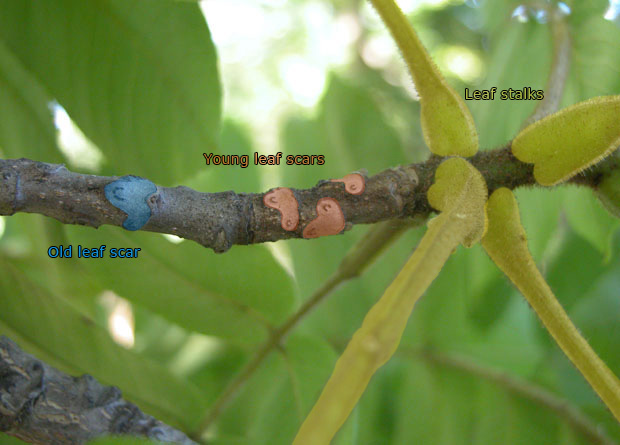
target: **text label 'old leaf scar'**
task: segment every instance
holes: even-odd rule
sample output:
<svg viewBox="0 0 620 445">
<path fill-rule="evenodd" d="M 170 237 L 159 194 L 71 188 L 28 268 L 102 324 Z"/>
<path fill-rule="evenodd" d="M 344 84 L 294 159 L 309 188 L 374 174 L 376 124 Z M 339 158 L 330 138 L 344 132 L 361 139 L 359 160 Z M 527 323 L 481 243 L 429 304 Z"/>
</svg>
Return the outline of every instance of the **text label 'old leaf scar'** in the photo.
<svg viewBox="0 0 620 445">
<path fill-rule="evenodd" d="M 331 179 L 332 182 L 345 182 L 345 190 L 349 193 L 355 195 L 359 195 L 363 193 L 365 189 L 365 182 L 364 178 L 361 174 L 357 173 L 353 173 L 347 175 L 342 178 L 338 179 Z"/>
<path fill-rule="evenodd" d="M 266 206 L 277 210 L 281 213 L 281 225 L 284 230 L 293 231 L 297 228 L 299 221 L 298 203 L 291 189 L 280 187 L 272 190 L 264 195 L 263 201 Z"/>
<path fill-rule="evenodd" d="M 344 229 L 345 225 L 345 219 L 338 201 L 332 198 L 325 197 L 319 200 L 316 207 L 318 216 L 307 225 L 303 232 L 303 238 L 315 238 L 323 236 L 339 234 Z"/>
</svg>

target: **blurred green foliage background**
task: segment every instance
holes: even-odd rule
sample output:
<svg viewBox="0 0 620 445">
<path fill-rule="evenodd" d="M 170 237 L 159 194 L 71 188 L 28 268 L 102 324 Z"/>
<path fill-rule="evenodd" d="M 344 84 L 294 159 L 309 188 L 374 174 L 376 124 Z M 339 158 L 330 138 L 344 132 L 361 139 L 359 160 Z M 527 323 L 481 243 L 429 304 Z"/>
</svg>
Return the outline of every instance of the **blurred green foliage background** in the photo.
<svg viewBox="0 0 620 445">
<path fill-rule="evenodd" d="M 428 156 L 419 128 L 419 102 L 394 44 L 373 10 L 361 0 L 208 0 L 201 2 L 162 0 L 55 1 L 0 0 L 0 157 L 66 163 L 71 170 L 102 175 L 140 175 L 164 186 L 185 185 L 203 191 L 261 192 L 276 186 L 302 188 L 364 168 L 372 174 L 396 165 L 422 161 Z M 334 272 L 343 256 L 368 228 L 360 225 L 342 236 L 234 248 L 221 256 L 190 242 L 147 232 L 130 233 L 116 227 L 89 228 L 65 225 L 38 215 L 18 214 L 0 218 L 0 332 L 43 360 L 72 374 L 89 373 L 104 383 L 120 387 L 126 397 L 159 419 L 190 432 L 267 336 L 269 328 L 281 324 Z M 581 444 L 592 443 L 561 414 L 489 378 L 497 370 L 537 391 L 548 391 L 579 411 L 612 443 L 620 442 L 620 427 L 544 330 L 522 297 L 512 288 L 479 247 L 458 250 L 416 308 L 396 356 L 379 372 L 335 442 L 339 444 Z M 211 444 L 289 444 L 331 372 L 339 352 L 412 251 L 424 228 L 408 232 L 361 277 L 340 287 L 294 330 L 281 349 L 272 352 L 222 413 L 207 435 Z M 587 190 L 561 186 L 552 190 L 520 189 L 517 194 L 534 257 L 571 318 L 616 375 L 620 375 L 620 241 L 617 221 L 610 217 Z M 552 52 L 551 35 L 539 3 L 504 0 L 402 0 L 400 4 L 446 77 L 459 93 L 466 88 L 545 88 Z M 565 10 L 572 37 L 572 63 L 563 106 L 599 95 L 620 94 L 620 32 L 615 1 L 575 0 L 551 5 Z M 512 138 L 536 104 L 531 101 L 469 101 L 484 149 L 496 148 Z M 324 166 L 205 167 L 203 151 L 227 154 L 324 154 Z M 49 259 L 48 246 L 140 247 L 138 260 Z M 21 443 L 1 434 L 2 444 Z"/>
</svg>

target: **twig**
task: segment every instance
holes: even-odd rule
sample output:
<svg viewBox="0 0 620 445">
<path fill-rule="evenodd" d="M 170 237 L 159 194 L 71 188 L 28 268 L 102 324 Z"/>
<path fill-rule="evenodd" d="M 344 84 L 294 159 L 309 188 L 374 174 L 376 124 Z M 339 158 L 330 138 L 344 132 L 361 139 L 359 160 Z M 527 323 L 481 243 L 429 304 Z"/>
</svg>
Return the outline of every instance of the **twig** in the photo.
<svg viewBox="0 0 620 445">
<path fill-rule="evenodd" d="M 231 191 L 214 193 L 202 193 L 183 186 L 171 188 L 156 186 L 145 179 L 140 181 L 152 184 L 153 193 L 143 195 L 150 212 L 141 230 L 171 234 L 195 241 L 218 252 L 224 252 L 236 244 L 243 245 L 303 237 L 303 230 L 316 216 L 316 205 L 319 198 L 330 197 L 338 201 L 346 221 L 345 231 L 355 224 L 367 224 L 400 218 L 427 218 L 433 210 L 426 199 L 426 192 L 433 182 L 435 170 L 444 158 L 432 155 L 426 162 L 388 169 L 367 179 L 365 191 L 359 195 L 347 194 L 343 183 L 323 180 L 311 189 L 292 189 L 299 206 L 299 223 L 296 230 L 286 231 L 281 227 L 280 212 L 263 204 L 263 194 L 237 194 Z M 26 159 L 12 160 L 0 160 L 0 215 L 11 215 L 17 212 L 36 213 L 52 217 L 64 223 L 98 227 L 103 224 L 123 226 L 128 214 L 113 205 L 106 197 L 105 187 L 120 178 L 79 174 L 71 172 L 61 165 L 49 164 Z M 514 158 L 508 146 L 490 151 L 482 151 L 467 159 L 483 174 L 490 193 L 500 187 L 513 188 L 535 184 L 532 165 L 523 163 Z M 603 172 L 616 165 L 618 159 L 611 157 L 584 174 L 574 177 L 570 182 L 595 188 Z M 123 177 L 127 182 L 137 177 Z"/>
<path fill-rule="evenodd" d="M 310 221 L 316 218 L 316 203 L 320 198 L 329 197 L 339 200 L 348 228 L 360 223 L 373 223 L 402 217 L 427 216 L 432 211 L 426 199 L 426 191 L 432 183 L 434 171 L 441 159 L 432 156 L 427 162 L 411 166 L 389 169 L 367 179 L 364 194 L 354 195 L 345 192 L 343 183 L 320 181 L 315 187 L 305 190 L 292 189 L 299 205 L 299 224 L 295 231 L 285 231 L 281 226 L 279 211 L 263 205 L 263 194 L 237 194 L 233 192 L 203 193 L 182 186 L 171 188 L 153 186 L 153 192 L 147 200 L 151 213 L 141 230 L 172 234 L 195 241 L 218 252 L 225 251 L 234 244 L 251 244 L 290 238 L 301 238 L 303 229 Z M 97 227 L 103 224 L 122 225 L 128 215 L 107 200 L 104 187 L 120 178 L 87 175 L 70 172 L 64 166 L 21 159 L 17 160 L 0 160 L 0 215 L 11 215 L 17 212 L 38 213 L 55 218 L 64 223 Z M 531 167 L 515 159 L 507 149 L 479 154 L 473 160 L 478 168 L 487 173 L 488 182 L 511 187 L 533 183 Z"/>
<path fill-rule="evenodd" d="M 34 444 L 51 445 L 82 444 L 97 437 L 113 435 L 140 436 L 159 441 L 185 445 L 197 445 L 183 433 L 142 412 L 138 407 L 122 399 L 120 389 L 113 387 L 104 387 L 91 376 L 71 377 L 40 361 L 23 351 L 13 342 L 4 336 L 0 336 L 0 431 Z"/>
</svg>

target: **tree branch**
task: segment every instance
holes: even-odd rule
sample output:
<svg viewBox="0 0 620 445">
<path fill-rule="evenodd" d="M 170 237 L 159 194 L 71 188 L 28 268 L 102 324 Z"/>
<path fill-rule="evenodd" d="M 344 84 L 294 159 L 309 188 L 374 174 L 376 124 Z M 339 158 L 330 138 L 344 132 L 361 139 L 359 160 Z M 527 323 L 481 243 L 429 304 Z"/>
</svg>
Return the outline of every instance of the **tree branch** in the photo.
<svg viewBox="0 0 620 445">
<path fill-rule="evenodd" d="M 422 163 L 388 169 L 366 180 L 364 193 L 357 195 L 346 192 L 343 183 L 323 180 L 311 189 L 291 189 L 299 207 L 299 222 L 295 230 L 287 231 L 282 228 L 280 212 L 263 204 L 263 194 L 237 194 L 231 191 L 212 193 L 202 193 L 183 186 L 171 188 L 156 186 L 149 181 L 132 177 L 122 177 L 129 182 L 146 183 L 148 187 L 140 192 L 150 209 L 143 223 L 131 228 L 170 234 L 195 241 L 218 252 L 224 252 L 236 244 L 243 245 L 303 237 L 303 229 L 317 217 L 316 205 L 319 199 L 329 197 L 338 201 L 344 215 L 346 231 L 356 224 L 368 224 L 392 219 L 412 217 L 427 218 L 433 210 L 426 199 L 426 192 L 433 182 L 435 170 L 445 158 L 433 156 Z M 37 213 L 52 217 L 64 223 L 85 225 L 97 228 L 103 224 L 107 224 L 126 227 L 127 214 L 107 199 L 105 187 L 120 178 L 80 174 L 71 172 L 62 165 L 49 164 L 25 159 L 0 161 L 0 215 L 11 215 L 17 212 Z M 508 145 L 500 149 L 480 152 L 468 159 L 484 176 L 490 193 L 500 187 L 513 188 L 535 184 L 532 165 L 523 163 L 514 158 Z M 617 158 L 612 158 L 581 175 L 574 177 L 571 182 L 595 188 L 603 171 L 616 166 Z M 131 205 L 145 205 L 135 201 Z"/>
<path fill-rule="evenodd" d="M 51 445 L 82 444 L 97 437 L 111 435 L 121 435 L 140 436 L 159 441 L 185 445 L 197 445 L 183 433 L 142 412 L 138 407 L 122 399 L 120 389 L 103 386 L 88 374 L 77 378 L 69 376 L 27 354 L 8 338 L 0 335 L 0 431 L 34 444 Z"/>
</svg>

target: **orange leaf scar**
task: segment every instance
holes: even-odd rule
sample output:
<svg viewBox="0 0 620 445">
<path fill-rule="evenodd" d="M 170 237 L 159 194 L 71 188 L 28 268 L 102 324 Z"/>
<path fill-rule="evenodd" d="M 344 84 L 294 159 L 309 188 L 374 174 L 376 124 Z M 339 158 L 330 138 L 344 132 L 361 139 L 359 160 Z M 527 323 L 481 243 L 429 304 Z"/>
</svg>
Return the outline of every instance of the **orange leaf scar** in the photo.
<svg viewBox="0 0 620 445">
<path fill-rule="evenodd" d="M 299 221 L 298 203 L 291 189 L 282 187 L 271 190 L 263 196 L 263 203 L 268 207 L 278 210 L 281 214 L 281 225 L 284 230 L 293 231 L 297 228 Z"/>
<path fill-rule="evenodd" d="M 347 175 L 342 178 L 338 179 L 332 179 L 331 182 L 345 182 L 345 190 L 349 193 L 355 195 L 359 195 L 363 193 L 365 189 L 365 179 L 361 174 L 357 173 L 353 173 Z"/>
<path fill-rule="evenodd" d="M 316 208 L 318 216 L 307 225 L 303 231 L 303 238 L 317 238 L 323 236 L 339 234 L 345 227 L 345 218 L 338 201 L 332 198 L 326 197 L 318 200 Z"/>
</svg>

